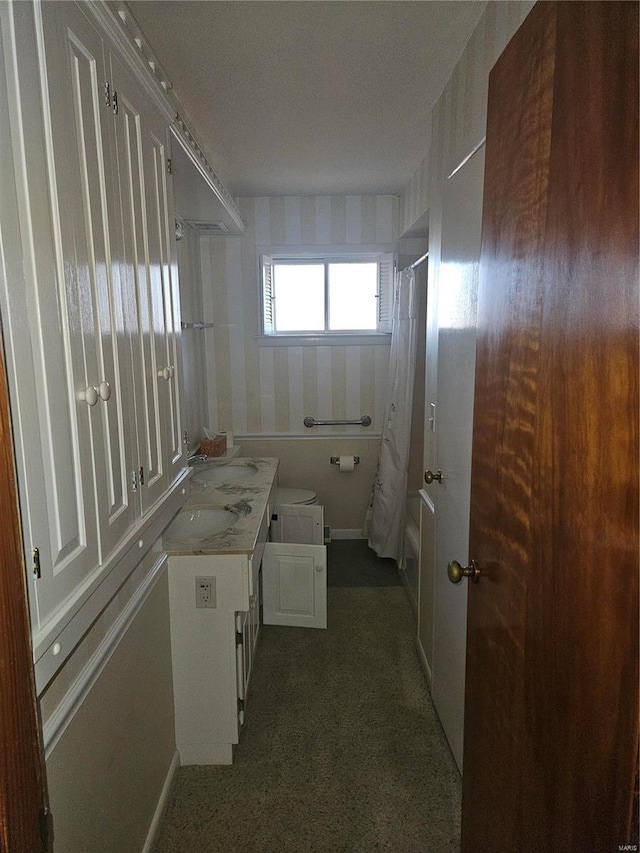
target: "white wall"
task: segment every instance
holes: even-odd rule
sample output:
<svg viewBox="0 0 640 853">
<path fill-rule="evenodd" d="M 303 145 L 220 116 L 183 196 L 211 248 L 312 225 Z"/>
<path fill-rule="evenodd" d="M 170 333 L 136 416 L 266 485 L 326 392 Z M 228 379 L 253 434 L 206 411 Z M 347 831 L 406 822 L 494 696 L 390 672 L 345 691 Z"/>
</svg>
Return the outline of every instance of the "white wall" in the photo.
<svg viewBox="0 0 640 853">
<path fill-rule="evenodd" d="M 260 320 L 258 257 L 261 247 L 347 247 L 357 251 L 361 245 L 395 249 L 398 235 L 398 199 L 394 196 L 301 197 L 245 198 L 238 201 L 248 229 L 242 238 L 200 238 L 206 320 L 214 322 L 214 329 L 205 332 L 208 381 L 209 425 L 216 430 L 232 430 L 237 437 L 256 440 L 243 451 L 281 456 L 281 481 L 286 485 L 317 486 L 328 510 L 328 522 L 335 528 L 360 528 L 365 513 L 378 454 L 389 360 L 388 338 L 382 345 L 344 346 L 260 346 Z M 353 427 L 304 428 L 303 419 L 308 415 L 321 419 L 352 419 L 368 413 L 373 419 L 371 428 Z M 336 468 L 329 465 L 328 457 L 345 453 L 361 456 L 363 461 L 348 486 L 343 479 L 335 480 Z M 312 442 L 301 440 L 312 436 L 336 436 L 321 456 Z M 277 445 L 255 444 L 270 439 L 290 439 Z M 363 438 L 363 442 L 341 440 L 345 435 Z M 346 500 L 341 490 L 348 488 Z"/>
<path fill-rule="evenodd" d="M 489 72 L 533 5 L 529 0 L 522 2 L 501 2 L 489 3 L 466 47 L 432 113 L 432 134 L 428 175 L 429 219 L 429 278 L 431 293 L 437 292 L 440 273 L 443 212 L 442 202 L 444 186 L 450 174 L 473 150 L 485 137 Z M 433 355 L 434 348 L 427 342 L 426 400 L 437 401 L 437 360 Z M 429 304 L 427 338 L 437 335 L 437 306 L 433 298 Z M 430 443 L 433 439 L 433 433 L 425 431 L 425 460 L 435 458 Z"/>
<path fill-rule="evenodd" d="M 95 665 L 122 613 L 132 601 L 153 561 L 149 560 L 135 572 L 88 633 L 39 700 L 46 734 L 52 735 L 52 727 L 58 717 L 54 739 L 48 751 L 46 769 L 56 853 L 138 853 L 143 847 L 175 755 L 174 714 L 169 621 L 168 583 L 166 565 L 159 574 L 119 642 L 114 644 L 102 665 Z M 83 687 L 84 679 L 91 670 L 91 682 Z"/>
<path fill-rule="evenodd" d="M 206 375 L 205 330 L 189 328 L 181 331 L 184 416 L 184 425 L 189 441 L 189 449 L 196 447 L 203 436 L 202 429 L 208 422 L 208 403 L 206 391 Z M 199 235 L 193 227 L 183 222 L 184 236 L 177 244 L 177 251 L 180 280 L 180 296 L 182 321 L 187 323 L 203 321 L 204 313 L 200 259 Z"/>
<path fill-rule="evenodd" d="M 486 109 L 489 72 L 506 45 L 533 6 L 532 0 L 505 0 L 505 2 L 489 2 L 446 86 L 433 109 L 429 126 L 425 128 L 425 156 L 407 184 L 400 200 L 400 234 L 406 234 L 427 211 L 432 212 L 442 179 L 444 169 L 452 164 L 456 165 L 474 144 L 484 137 L 486 121 Z"/>
</svg>

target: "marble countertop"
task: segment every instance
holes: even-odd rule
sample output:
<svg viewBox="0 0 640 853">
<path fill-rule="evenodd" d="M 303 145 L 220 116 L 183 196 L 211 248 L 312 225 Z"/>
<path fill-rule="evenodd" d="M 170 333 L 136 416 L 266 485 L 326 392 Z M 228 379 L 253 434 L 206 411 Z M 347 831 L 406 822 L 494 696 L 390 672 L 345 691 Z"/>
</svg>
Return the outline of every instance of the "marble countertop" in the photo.
<svg viewBox="0 0 640 853">
<path fill-rule="evenodd" d="M 190 498 L 163 534 L 163 548 L 171 555 L 251 554 L 254 550 L 269 497 L 277 472 L 279 459 L 273 457 L 248 457 L 229 460 L 216 460 L 195 464 L 190 484 Z"/>
</svg>

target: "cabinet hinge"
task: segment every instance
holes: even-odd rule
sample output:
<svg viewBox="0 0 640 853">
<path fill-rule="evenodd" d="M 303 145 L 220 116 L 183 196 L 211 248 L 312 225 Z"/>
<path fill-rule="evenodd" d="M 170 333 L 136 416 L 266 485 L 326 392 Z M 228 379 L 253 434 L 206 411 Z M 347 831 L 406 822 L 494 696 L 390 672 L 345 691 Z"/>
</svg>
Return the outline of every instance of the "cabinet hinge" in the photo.
<svg viewBox="0 0 640 853">
<path fill-rule="evenodd" d="M 237 701 L 238 703 L 238 712 L 242 714 L 243 712 L 244 714 L 244 700 L 239 698 Z"/>
<path fill-rule="evenodd" d="M 243 636 L 242 632 L 236 632 L 235 638 L 236 646 L 239 646 L 243 644 Z"/>
<path fill-rule="evenodd" d="M 142 465 L 139 469 L 139 483 L 141 486 L 144 485 L 145 479 L 144 471 L 144 467 Z"/>
<path fill-rule="evenodd" d="M 119 110 L 118 105 L 118 95 L 117 91 L 113 91 L 112 102 L 112 110 L 114 115 L 117 115 Z"/>
<path fill-rule="evenodd" d="M 167 158 L 167 173 L 170 175 L 172 175 L 172 160 L 171 158 Z"/>
<path fill-rule="evenodd" d="M 52 825 L 52 816 L 50 811 L 45 806 L 39 810 L 39 832 L 43 850 L 48 851 L 50 850 L 49 842 Z"/>
<path fill-rule="evenodd" d="M 39 548 L 35 547 L 33 550 L 33 573 L 36 579 L 41 579 L 41 568 Z"/>
<path fill-rule="evenodd" d="M 105 81 L 104 85 L 104 89 L 105 105 L 107 108 L 111 107 L 111 93 L 109 81 Z"/>
<path fill-rule="evenodd" d="M 134 471 L 131 472 L 131 488 L 133 492 L 137 492 L 138 488 L 138 472 L 134 470 Z"/>
</svg>

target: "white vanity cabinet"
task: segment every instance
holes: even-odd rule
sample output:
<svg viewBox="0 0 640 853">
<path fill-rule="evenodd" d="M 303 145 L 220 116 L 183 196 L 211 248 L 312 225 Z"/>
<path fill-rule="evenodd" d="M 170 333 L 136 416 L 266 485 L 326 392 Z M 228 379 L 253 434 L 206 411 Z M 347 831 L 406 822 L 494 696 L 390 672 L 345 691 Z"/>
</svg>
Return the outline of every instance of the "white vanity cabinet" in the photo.
<svg viewBox="0 0 640 853">
<path fill-rule="evenodd" d="M 228 764 L 232 762 L 234 745 L 238 743 L 260 628 L 261 587 L 260 570 L 268 536 L 273 483 L 277 473 L 278 460 L 274 458 L 238 459 L 221 466 L 214 464 L 195 470 L 190 501 L 165 533 L 163 544 L 169 555 L 169 590 L 176 740 L 182 764 Z M 218 512 L 224 505 L 228 512 L 235 507 L 238 515 L 230 527 L 209 533 L 199 513 Z M 236 474 L 244 467 L 251 472 L 225 480 L 218 472 L 227 470 Z M 204 602 L 199 593 L 203 582 L 209 591 Z"/>
<path fill-rule="evenodd" d="M 240 731 L 244 718 L 244 708 L 258 638 L 260 614 L 259 553 L 252 554 L 171 555 L 169 561 L 169 585 L 176 741 L 182 764 L 232 764 L 233 746 L 238 743 Z M 196 604 L 197 585 L 203 577 L 214 586 L 214 608 L 199 608 Z"/>
<path fill-rule="evenodd" d="M 145 525 L 152 524 L 184 476 L 178 380 L 179 314 L 170 177 L 167 173 L 169 126 L 175 114 L 154 81 L 144 81 L 144 70 L 111 39 L 117 25 L 106 5 L 53 2 L 0 4 L 3 173 L 14 177 L 12 191 L 0 197 L 0 247 L 6 256 L 4 270 L 21 270 L 20 280 L 0 271 L 0 295 L 9 374 L 25 547 L 28 562 L 33 558 L 30 598 L 36 659 L 97 589 L 107 589 L 102 579 L 130 550 L 146 547 Z"/>
</svg>

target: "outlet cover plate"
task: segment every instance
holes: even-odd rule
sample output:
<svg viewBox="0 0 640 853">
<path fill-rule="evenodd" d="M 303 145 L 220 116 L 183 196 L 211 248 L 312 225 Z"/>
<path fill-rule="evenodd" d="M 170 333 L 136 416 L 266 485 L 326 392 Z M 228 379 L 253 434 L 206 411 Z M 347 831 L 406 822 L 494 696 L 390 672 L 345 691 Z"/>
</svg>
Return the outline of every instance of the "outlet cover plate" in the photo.
<svg viewBox="0 0 640 853">
<path fill-rule="evenodd" d="M 216 609 L 216 577 L 195 577 L 196 609 Z"/>
</svg>

